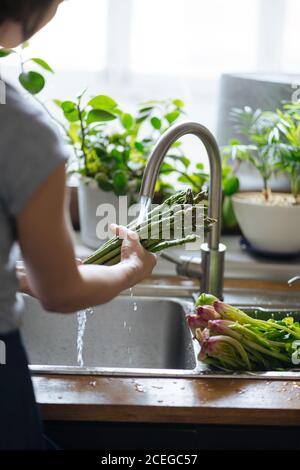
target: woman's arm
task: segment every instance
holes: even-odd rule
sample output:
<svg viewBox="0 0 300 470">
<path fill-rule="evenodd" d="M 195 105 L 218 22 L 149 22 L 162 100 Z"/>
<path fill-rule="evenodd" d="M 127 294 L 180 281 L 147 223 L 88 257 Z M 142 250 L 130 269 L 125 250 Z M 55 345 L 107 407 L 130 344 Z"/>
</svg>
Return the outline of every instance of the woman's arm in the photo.
<svg viewBox="0 0 300 470">
<path fill-rule="evenodd" d="M 72 240 L 65 217 L 65 167 L 62 163 L 35 193 L 25 208 L 17 218 L 18 237 L 27 271 L 31 290 L 40 301 L 46 310 L 70 313 L 94 305 L 106 303 L 125 289 L 131 287 L 151 273 L 156 263 L 156 257 L 144 250 L 134 233 L 124 229 L 125 235 L 129 235 L 123 246 L 121 263 L 113 267 L 97 266 L 77 266 Z"/>
</svg>

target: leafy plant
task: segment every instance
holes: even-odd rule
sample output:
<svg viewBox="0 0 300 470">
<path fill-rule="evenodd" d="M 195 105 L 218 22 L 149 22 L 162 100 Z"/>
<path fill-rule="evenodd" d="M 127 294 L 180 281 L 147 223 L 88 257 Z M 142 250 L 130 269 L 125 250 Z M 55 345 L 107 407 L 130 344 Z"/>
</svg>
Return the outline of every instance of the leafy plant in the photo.
<svg viewBox="0 0 300 470">
<path fill-rule="evenodd" d="M 269 112 L 264 112 L 259 109 L 253 111 L 249 106 L 242 109 L 234 108 L 231 112 L 231 118 L 234 123 L 234 127 L 237 133 L 247 137 L 248 143 L 242 144 L 240 140 L 236 139 L 230 141 L 230 145 L 223 148 L 222 153 L 225 158 L 230 158 L 248 162 L 256 168 L 262 178 L 263 186 L 263 193 L 267 201 L 270 196 L 270 192 L 269 181 L 275 170 L 275 166 L 274 143 L 277 143 L 277 132 L 275 131 L 280 125 L 280 118 L 277 113 Z"/>
<path fill-rule="evenodd" d="M 300 124 L 300 105 L 299 101 L 294 103 L 288 103 L 283 106 L 284 111 L 277 110 L 277 113 L 280 119 L 280 127 L 277 126 L 279 133 L 275 147 L 276 159 L 275 168 L 279 171 L 284 172 L 288 175 L 292 193 L 295 199 L 295 203 L 300 203 Z"/>
<path fill-rule="evenodd" d="M 148 158 L 155 144 L 161 135 L 184 115 L 184 102 L 180 99 L 154 100 L 145 102 L 138 106 L 136 112 L 132 113 L 122 110 L 116 101 L 109 96 L 99 95 L 87 100 L 85 91 L 74 100 L 53 100 L 63 113 L 64 122 L 56 118 L 37 96 L 45 87 L 46 79 L 42 72 L 54 73 L 52 67 L 44 60 L 40 58 L 24 59 L 24 50 L 28 48 L 28 43 L 24 43 L 20 50 L 0 49 L 0 59 L 15 54 L 19 58 L 21 71 L 19 78 L 20 84 L 44 109 L 48 114 L 61 128 L 68 143 L 73 147 L 75 158 L 75 169 L 72 161 L 72 170 L 83 176 L 95 179 L 102 190 L 115 193 L 116 195 L 131 194 L 133 201 L 139 191 L 145 166 Z M 179 186 L 188 186 L 197 194 L 203 187 L 208 185 L 209 177 L 202 162 L 197 164 L 194 168 L 190 160 L 183 152 L 181 142 L 176 142 L 164 160 L 156 187 L 156 199 L 161 201 L 168 196 L 173 195 Z M 228 159 L 224 157 L 223 168 L 223 180 L 224 200 L 223 217 L 227 224 L 233 226 L 235 223 L 230 196 L 239 190 L 239 182 L 228 163 Z M 36 65 L 39 69 L 39 73 L 28 66 Z"/>
<path fill-rule="evenodd" d="M 246 136 L 248 140 L 248 144 L 243 144 L 238 140 L 232 140 L 229 146 L 223 148 L 223 154 L 226 158 L 230 158 L 247 161 L 253 165 L 261 175 L 263 183 L 263 192 L 267 201 L 270 197 L 269 181 L 272 175 L 276 173 L 286 173 L 290 181 L 291 191 L 295 199 L 295 203 L 299 202 L 300 184 L 300 103 L 287 103 L 283 106 L 283 110 L 279 109 L 275 112 L 257 110 L 253 111 L 249 106 L 242 109 L 232 109 L 231 116 L 235 124 L 235 130 L 240 134 Z"/>
<path fill-rule="evenodd" d="M 43 75 L 32 69 L 33 68 L 28 65 L 32 66 L 34 64 L 45 71 L 52 73 L 54 73 L 53 69 L 49 65 L 45 60 L 38 58 L 29 58 L 25 60 L 23 55 L 23 51 L 29 47 L 29 42 L 24 42 L 20 49 L 0 49 L 0 58 L 5 58 L 13 54 L 14 54 L 18 57 L 20 64 L 21 72 L 19 75 L 19 81 L 23 88 L 32 95 L 36 95 L 42 91 L 45 87 L 46 81 Z"/>
<path fill-rule="evenodd" d="M 129 194 L 135 195 L 139 192 L 145 166 L 150 153 L 159 137 L 184 114 L 184 103 L 178 99 L 172 99 L 160 101 L 149 101 L 140 105 L 134 115 L 122 110 L 113 98 L 103 95 L 96 96 L 83 103 L 85 94 L 81 94 L 76 101 L 60 101 L 56 100 L 56 104 L 60 107 L 68 124 L 67 134 L 69 142 L 73 147 L 77 156 L 78 166 L 77 170 L 81 175 L 95 179 L 102 190 L 111 191 L 118 195 Z M 202 165 L 198 165 L 196 174 L 190 171 L 191 162 L 184 154 L 181 148 L 181 143 L 177 142 L 167 156 L 162 166 L 156 189 L 163 196 L 174 193 L 175 189 L 174 185 L 164 179 L 165 175 L 175 175 L 179 182 L 189 184 L 195 191 L 201 189 L 207 178 Z"/>
</svg>

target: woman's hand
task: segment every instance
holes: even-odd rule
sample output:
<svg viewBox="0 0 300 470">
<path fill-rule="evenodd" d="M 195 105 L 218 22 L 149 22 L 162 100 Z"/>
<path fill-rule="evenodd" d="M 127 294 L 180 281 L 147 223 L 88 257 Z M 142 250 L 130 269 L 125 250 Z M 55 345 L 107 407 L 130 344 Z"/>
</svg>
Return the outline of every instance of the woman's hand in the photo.
<svg viewBox="0 0 300 470">
<path fill-rule="evenodd" d="M 140 242 L 139 237 L 137 233 L 122 226 L 112 224 L 110 227 L 113 233 L 120 238 L 124 240 L 122 245 L 121 256 L 121 263 L 127 266 L 130 272 L 132 286 L 136 284 L 151 274 L 157 263 L 157 256 L 144 249 Z"/>
</svg>

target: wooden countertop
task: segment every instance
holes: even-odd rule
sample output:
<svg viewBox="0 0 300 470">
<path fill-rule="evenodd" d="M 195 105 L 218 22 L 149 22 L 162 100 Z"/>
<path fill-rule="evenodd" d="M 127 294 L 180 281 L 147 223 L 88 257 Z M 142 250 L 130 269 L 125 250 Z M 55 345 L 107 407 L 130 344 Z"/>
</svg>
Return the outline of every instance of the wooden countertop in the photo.
<svg viewBox="0 0 300 470">
<path fill-rule="evenodd" d="M 41 405 L 43 417 L 47 420 L 121 422 L 182 423 L 251 425 L 300 425 L 300 381 L 256 381 L 233 379 L 183 379 L 161 378 L 111 378 L 84 376 L 35 376 L 34 381 L 38 401 Z"/>
<path fill-rule="evenodd" d="M 33 379 L 37 400 L 41 407 L 44 420 L 123 422 L 182 423 L 248 425 L 269 425 L 300 426 L 300 381 L 278 381 L 204 378 L 145 378 L 56 375 L 41 375 L 35 375 Z M 260 281 L 244 281 L 232 280 L 226 282 L 226 286 L 235 288 L 288 289 L 285 284 Z M 156 285 L 160 280 L 156 278 L 151 281 Z M 298 292 L 300 285 L 292 287 Z M 167 282 L 174 283 L 174 278 Z M 188 282 L 178 280 L 175 282 Z"/>
</svg>

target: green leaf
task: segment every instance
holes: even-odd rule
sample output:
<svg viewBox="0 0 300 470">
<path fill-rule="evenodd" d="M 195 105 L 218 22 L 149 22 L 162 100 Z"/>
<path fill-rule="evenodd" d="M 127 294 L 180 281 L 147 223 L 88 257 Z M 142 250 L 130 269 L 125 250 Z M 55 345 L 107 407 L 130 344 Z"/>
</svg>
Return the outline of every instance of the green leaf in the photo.
<svg viewBox="0 0 300 470">
<path fill-rule="evenodd" d="M 160 173 L 163 174 L 169 174 L 175 171 L 175 167 L 174 169 L 173 165 L 169 164 L 170 163 L 163 162 L 160 169 Z"/>
<path fill-rule="evenodd" d="M 156 117 L 152 117 L 151 122 L 153 128 L 157 130 L 160 130 L 162 126 L 162 123 L 160 119 Z"/>
<path fill-rule="evenodd" d="M 223 191 L 225 196 L 230 196 L 234 194 L 239 191 L 239 179 L 235 176 L 233 176 L 223 181 Z"/>
<path fill-rule="evenodd" d="M 179 117 L 180 116 L 180 112 L 178 111 L 172 111 L 174 112 L 167 113 L 165 116 L 165 117 L 169 123 L 170 124 L 171 124 L 176 121 Z"/>
<path fill-rule="evenodd" d="M 108 175 L 102 174 L 97 174 L 95 178 L 100 189 L 101 189 L 106 192 L 110 192 L 113 191 L 113 185 L 112 183 L 107 176 Z"/>
<path fill-rule="evenodd" d="M 202 163 L 197 163 L 196 165 L 196 169 L 199 169 L 197 170 L 203 171 L 204 169 L 204 164 Z"/>
<path fill-rule="evenodd" d="M 110 112 L 105 110 L 99 109 L 94 109 L 88 113 L 87 122 L 89 124 L 91 124 L 97 122 L 102 122 L 111 121 L 116 119 L 116 116 Z"/>
<path fill-rule="evenodd" d="M 126 171 L 124 170 L 117 170 L 112 174 L 113 184 L 114 190 L 116 195 L 122 195 L 126 194 L 128 185 L 128 175 Z"/>
<path fill-rule="evenodd" d="M 153 108 L 149 108 L 151 107 L 147 108 L 140 109 L 137 117 L 136 120 L 137 123 L 141 123 L 151 116 L 151 114 L 153 110 Z"/>
<path fill-rule="evenodd" d="M 229 145 L 233 146 L 236 145 L 240 145 L 241 143 L 241 141 L 237 139 L 232 139 L 229 141 Z"/>
<path fill-rule="evenodd" d="M 191 162 L 190 161 L 188 158 L 182 155 L 167 154 L 167 158 L 169 158 L 176 161 L 180 162 L 185 168 L 189 168 Z"/>
<path fill-rule="evenodd" d="M 171 102 L 177 107 L 180 108 L 184 108 L 185 104 L 181 99 L 175 99 Z"/>
<path fill-rule="evenodd" d="M 47 62 L 42 59 L 38 58 L 33 58 L 29 60 L 37 64 L 44 69 L 52 73 L 54 73 L 54 71 Z"/>
<path fill-rule="evenodd" d="M 36 72 L 32 71 L 30 71 L 26 73 L 24 72 L 19 75 L 19 80 L 24 89 L 30 93 L 30 94 L 35 95 L 41 92 L 45 86 L 45 81 L 44 77 L 40 74 Z"/>
<path fill-rule="evenodd" d="M 57 99 L 53 99 L 53 103 L 60 108 L 62 107 L 62 103 L 64 103 L 62 101 Z"/>
<path fill-rule="evenodd" d="M 115 109 L 118 105 L 117 104 L 111 97 L 104 95 L 98 95 L 93 98 L 89 101 L 88 105 L 95 109 L 106 110 L 110 111 Z"/>
<path fill-rule="evenodd" d="M 224 198 L 222 210 L 222 220 L 223 226 L 229 228 L 233 228 L 237 226 L 237 221 L 235 215 L 231 197 L 227 196 L 224 197 Z"/>
<path fill-rule="evenodd" d="M 140 142 L 135 142 L 135 144 L 134 144 L 136 149 L 141 153 L 145 152 L 144 151 L 144 145 Z"/>
<path fill-rule="evenodd" d="M 77 123 L 74 122 L 70 124 L 69 131 L 68 133 L 73 143 L 76 143 L 80 144 L 81 142 L 81 138 L 79 137 L 80 125 L 81 124 Z"/>
<path fill-rule="evenodd" d="M 29 41 L 25 41 L 21 46 L 22 50 L 24 50 L 29 47 Z"/>
<path fill-rule="evenodd" d="M 121 122 L 123 126 L 126 130 L 130 130 L 133 126 L 134 124 L 134 120 L 131 114 L 125 113 L 124 113 L 121 118 Z"/>
<path fill-rule="evenodd" d="M 191 179 L 193 179 L 192 175 L 189 179 L 186 175 L 182 175 L 178 177 L 177 181 L 180 182 L 185 183 L 190 185 L 191 183 Z"/>
<path fill-rule="evenodd" d="M 76 103 L 75 103 L 71 101 L 64 101 L 61 105 L 61 107 L 67 120 L 70 122 L 75 122 L 80 120 L 79 112 L 77 107 Z"/>
<path fill-rule="evenodd" d="M 14 53 L 15 53 L 15 51 L 11 49 L 1 48 L 0 51 L 0 58 L 4 58 Z"/>
</svg>

